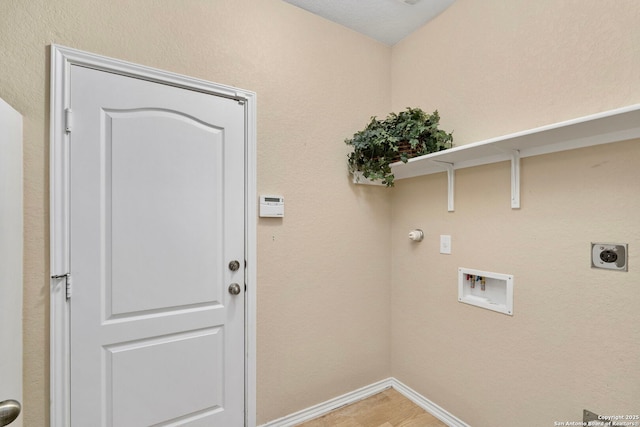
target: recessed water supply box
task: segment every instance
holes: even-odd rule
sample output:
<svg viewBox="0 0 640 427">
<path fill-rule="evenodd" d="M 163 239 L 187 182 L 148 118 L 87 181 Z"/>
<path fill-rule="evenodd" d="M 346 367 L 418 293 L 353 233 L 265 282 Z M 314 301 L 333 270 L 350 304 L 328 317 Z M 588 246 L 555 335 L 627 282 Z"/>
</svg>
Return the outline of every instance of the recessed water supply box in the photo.
<svg viewBox="0 0 640 427">
<path fill-rule="evenodd" d="M 513 275 L 490 272 L 465 268 L 459 268 L 458 273 L 458 298 L 459 302 L 468 304 L 495 311 L 509 315 L 513 315 Z"/>
</svg>

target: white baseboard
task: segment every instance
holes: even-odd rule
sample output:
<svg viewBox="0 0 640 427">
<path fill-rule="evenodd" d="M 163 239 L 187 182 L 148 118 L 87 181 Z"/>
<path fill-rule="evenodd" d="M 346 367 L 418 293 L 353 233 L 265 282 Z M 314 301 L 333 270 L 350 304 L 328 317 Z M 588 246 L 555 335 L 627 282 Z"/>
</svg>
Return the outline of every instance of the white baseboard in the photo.
<svg viewBox="0 0 640 427">
<path fill-rule="evenodd" d="M 281 418 L 264 424 L 258 427 L 291 427 L 296 425 L 319 417 L 339 408 L 359 401 L 392 387 L 390 379 L 386 379 L 375 383 L 337 397 L 316 405 Z"/>
<path fill-rule="evenodd" d="M 472 427 L 467 424 L 447 411 L 428 399 L 394 378 L 390 378 L 391 386 L 410 400 L 446 424 L 450 427 Z"/>
<path fill-rule="evenodd" d="M 334 398 L 322 403 L 259 426 L 260 427 L 292 427 L 301 423 L 317 418 L 343 406 L 351 404 L 371 396 L 392 387 L 416 404 L 434 416 L 442 421 L 450 427 L 471 427 L 442 408 L 394 378 L 388 378 L 346 394 Z"/>
</svg>

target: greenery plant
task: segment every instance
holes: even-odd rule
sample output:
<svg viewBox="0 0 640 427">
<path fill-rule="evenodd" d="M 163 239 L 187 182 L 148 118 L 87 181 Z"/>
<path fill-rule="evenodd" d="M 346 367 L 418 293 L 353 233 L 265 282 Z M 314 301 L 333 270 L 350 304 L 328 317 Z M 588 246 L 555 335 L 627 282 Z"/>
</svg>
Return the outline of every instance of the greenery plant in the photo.
<svg viewBox="0 0 640 427">
<path fill-rule="evenodd" d="M 440 117 L 437 110 L 430 114 L 426 114 L 421 108 L 409 108 L 399 113 L 390 113 L 384 121 L 372 116 L 370 123 L 362 130 L 354 134 L 352 138 L 346 139 L 345 143 L 353 147 L 353 151 L 348 156 L 348 165 L 351 173 L 361 172 L 365 178 L 375 181 L 380 181 L 388 187 L 394 186 L 394 176 L 390 167 L 390 163 L 401 161 L 405 163 L 411 158 L 446 149 L 452 147 L 452 134 L 439 129 L 439 123 Z"/>
</svg>

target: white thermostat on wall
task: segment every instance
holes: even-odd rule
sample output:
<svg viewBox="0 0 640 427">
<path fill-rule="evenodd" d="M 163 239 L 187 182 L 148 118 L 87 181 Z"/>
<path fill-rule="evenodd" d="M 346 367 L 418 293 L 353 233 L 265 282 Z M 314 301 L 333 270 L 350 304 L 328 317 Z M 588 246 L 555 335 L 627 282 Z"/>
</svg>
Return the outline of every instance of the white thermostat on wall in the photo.
<svg viewBox="0 0 640 427">
<path fill-rule="evenodd" d="M 260 208 L 259 217 L 284 217 L 284 199 L 282 196 L 268 195 L 261 195 L 260 198 Z"/>
</svg>

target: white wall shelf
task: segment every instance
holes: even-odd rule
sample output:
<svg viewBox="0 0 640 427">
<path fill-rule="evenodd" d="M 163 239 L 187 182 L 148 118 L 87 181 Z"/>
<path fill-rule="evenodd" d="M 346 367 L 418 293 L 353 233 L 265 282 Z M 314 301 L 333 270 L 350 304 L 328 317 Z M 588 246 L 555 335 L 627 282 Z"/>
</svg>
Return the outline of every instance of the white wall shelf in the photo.
<svg viewBox="0 0 640 427">
<path fill-rule="evenodd" d="M 520 159 L 527 157 L 640 138 L 640 103 L 630 106 L 578 118 L 511 134 L 489 139 L 410 159 L 406 163 L 398 162 L 390 164 L 396 180 L 404 179 L 443 172 L 448 172 L 448 211 L 454 211 L 454 170 L 504 161 L 511 161 L 511 204 L 513 209 L 520 208 Z"/>
</svg>

